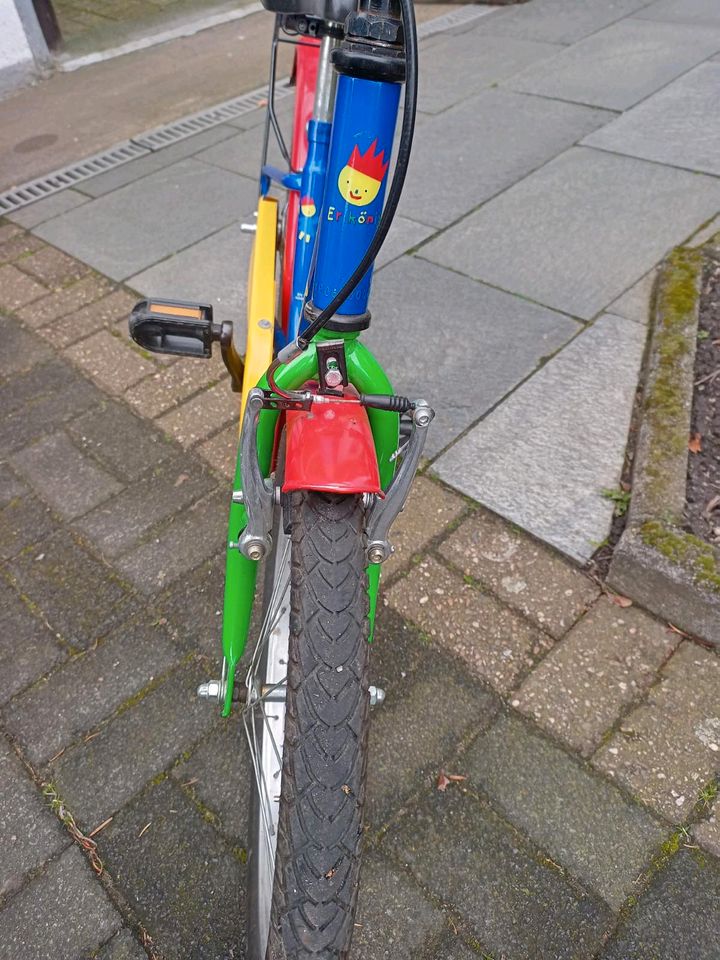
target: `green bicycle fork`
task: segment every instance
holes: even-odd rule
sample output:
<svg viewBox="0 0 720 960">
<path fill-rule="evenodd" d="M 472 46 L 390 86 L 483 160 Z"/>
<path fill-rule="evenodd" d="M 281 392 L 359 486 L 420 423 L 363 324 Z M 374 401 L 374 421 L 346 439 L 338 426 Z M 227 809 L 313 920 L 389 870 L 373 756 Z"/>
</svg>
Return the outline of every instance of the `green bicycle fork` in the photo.
<svg viewBox="0 0 720 960">
<path fill-rule="evenodd" d="M 245 508 L 238 495 L 242 490 L 241 461 L 239 447 L 233 486 L 234 495 L 229 515 L 223 618 L 222 644 L 227 670 L 223 717 L 231 713 L 236 667 L 243 654 L 247 640 L 255 594 L 258 564 L 244 556 L 236 546 L 240 533 L 248 523 Z M 361 393 L 392 394 L 392 387 L 383 369 L 373 355 L 358 339 L 358 333 L 342 333 L 322 331 L 303 353 L 276 371 L 275 378 L 278 386 L 285 390 L 299 390 L 306 382 L 318 378 L 318 365 L 315 343 L 319 340 L 344 339 L 349 382 Z M 397 413 L 368 408 L 368 415 L 373 436 L 382 488 L 387 489 L 393 478 L 395 467 L 394 455 L 399 443 L 399 418 Z M 262 410 L 257 421 L 257 444 L 259 465 L 263 476 L 269 476 L 279 410 Z M 373 636 L 380 576 L 380 564 L 370 564 L 367 569 L 368 579 L 370 640 Z M 268 382 L 264 376 L 257 386 L 268 389 Z"/>
</svg>

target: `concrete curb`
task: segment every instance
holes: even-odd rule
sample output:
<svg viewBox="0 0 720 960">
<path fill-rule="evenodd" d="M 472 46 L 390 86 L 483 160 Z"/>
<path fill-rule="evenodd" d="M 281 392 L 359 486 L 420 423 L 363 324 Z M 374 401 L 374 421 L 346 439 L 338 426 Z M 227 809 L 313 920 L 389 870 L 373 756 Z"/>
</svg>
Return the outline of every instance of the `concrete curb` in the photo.
<svg viewBox="0 0 720 960">
<path fill-rule="evenodd" d="M 679 247 L 665 260 L 658 274 L 651 311 L 650 334 L 641 422 L 633 474 L 633 495 L 627 526 L 615 550 L 608 577 L 609 585 L 685 631 L 720 646 L 720 551 L 682 529 L 693 391 L 694 363 L 699 316 L 700 286 L 704 261 L 703 250 Z"/>
</svg>

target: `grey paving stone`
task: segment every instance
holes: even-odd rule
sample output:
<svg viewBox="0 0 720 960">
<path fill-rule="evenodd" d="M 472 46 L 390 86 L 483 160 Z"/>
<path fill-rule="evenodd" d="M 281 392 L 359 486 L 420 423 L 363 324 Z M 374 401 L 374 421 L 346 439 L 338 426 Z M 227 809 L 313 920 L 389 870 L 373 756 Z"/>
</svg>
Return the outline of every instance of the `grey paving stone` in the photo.
<svg viewBox="0 0 720 960">
<path fill-rule="evenodd" d="M 71 842 L 68 834 L 42 798 L 39 788 L 31 780 L 27 772 L 4 738 L 0 738 L 0 843 L 2 843 L 3 855 L 0 865 L 0 899 L 10 896 L 20 887 L 25 876 L 58 853 Z"/>
<path fill-rule="evenodd" d="M 110 903 L 101 885 L 78 847 L 73 845 L 9 902 L 0 913 L 0 939 L 7 956 L 17 960 L 77 960 L 94 950 L 120 927 L 122 919 Z"/>
<path fill-rule="evenodd" d="M 432 481 L 425 476 L 419 475 L 414 479 L 408 499 L 403 510 L 393 524 L 390 536 L 394 552 L 383 565 L 382 581 L 402 567 L 407 565 L 411 558 L 424 550 L 429 541 L 443 533 L 467 508 L 467 502 L 441 485 Z"/>
<path fill-rule="evenodd" d="M 20 498 L 28 492 L 28 488 L 23 482 L 11 469 L 7 463 L 0 463 L 0 508 L 3 508 L 16 499 Z"/>
<path fill-rule="evenodd" d="M 226 542 L 227 512 L 227 497 L 218 493 L 212 493 L 163 529 L 149 541 L 138 546 L 119 559 L 115 565 L 138 589 L 147 594 L 159 591 L 206 560 L 217 551 L 218 547 Z"/>
<path fill-rule="evenodd" d="M 25 754 L 32 763 L 43 764 L 82 734 L 90 734 L 107 717 L 130 698 L 180 661 L 181 653 L 171 642 L 164 627 L 148 614 L 129 620 L 113 631 L 100 646 L 74 659 L 9 703 L 2 714 L 5 726 L 21 745 Z"/>
<path fill-rule="evenodd" d="M 168 518 L 192 508 L 192 504 L 213 489 L 215 482 L 211 474 L 193 458 L 185 457 L 166 461 L 156 467 L 151 475 L 127 488 L 121 493 L 84 516 L 75 526 L 106 556 L 115 557 L 126 552 L 138 543 L 152 527 Z"/>
<path fill-rule="evenodd" d="M 107 399 L 97 407 L 69 423 L 66 429 L 78 447 L 97 458 L 115 475 L 127 481 L 134 481 L 177 453 L 177 448 L 162 432 L 158 431 L 146 420 L 135 415 L 123 404 Z"/>
<path fill-rule="evenodd" d="M 573 566 L 497 517 L 483 511 L 476 511 L 440 546 L 441 554 L 462 569 L 464 573 L 480 581 L 507 603 L 556 638 L 563 636 L 599 595 L 599 587 Z"/>
<path fill-rule="evenodd" d="M 146 296 L 183 299 L 212 304 L 216 322 L 232 321 L 244 344 L 247 285 L 247 271 L 239 265 L 248 263 L 254 235 L 241 232 L 240 222 L 229 226 L 134 276 L 129 282 L 133 287 Z"/>
<path fill-rule="evenodd" d="M 424 396 L 435 409 L 436 417 L 428 432 L 425 455 L 435 455 L 535 369 L 541 360 L 570 339 L 579 328 L 574 321 L 538 306 L 440 268 L 418 258 L 405 256 L 380 272 L 375 283 L 372 302 L 373 324 L 363 340 L 386 368 L 396 390 L 409 397 Z M 402 350 L 397 347 L 402 337 Z"/>
<path fill-rule="evenodd" d="M 474 675 L 504 694 L 514 686 L 523 672 L 532 662 L 532 655 L 541 653 L 551 645 L 551 639 L 494 599 L 464 581 L 429 556 L 387 590 L 387 602 L 399 613 L 416 624 L 434 644 L 459 656 Z"/>
<path fill-rule="evenodd" d="M 657 268 L 650 271 L 610 305 L 609 312 L 614 315 L 624 317 L 639 323 L 647 324 L 649 320 L 654 286 L 657 273 Z"/>
<path fill-rule="evenodd" d="M 203 131 L 178 142 L 115 168 L 105 173 L 91 178 L 81 183 L 77 190 L 92 198 L 97 198 L 168 166 L 180 160 L 191 156 L 237 133 L 236 129 L 223 124 Z"/>
<path fill-rule="evenodd" d="M 433 228 L 402 216 L 397 215 L 394 219 L 388 235 L 375 262 L 376 271 L 382 268 L 419 244 L 434 232 Z"/>
<path fill-rule="evenodd" d="M 647 100 L 584 140 L 588 145 L 664 164 L 673 165 L 720 176 L 720 126 L 717 122 L 716 108 L 720 86 L 720 63 L 706 63 L 698 66 Z M 683 29 L 676 25 L 662 25 L 672 31 Z M 720 26 L 710 35 L 720 38 Z M 710 32 L 698 27 L 699 32 Z"/>
<path fill-rule="evenodd" d="M 412 159 L 399 208 L 402 214 L 417 221 L 439 227 L 446 226 L 490 198 L 513 184 L 612 118 L 610 113 L 590 107 L 529 97 L 498 89 L 492 89 L 481 93 L 434 117 L 428 118 L 416 131 Z M 492 237 L 491 248 L 497 240 L 493 232 L 487 232 L 485 238 Z M 450 265 L 473 275 L 459 263 Z M 476 251 L 472 248 L 467 253 L 474 259 Z M 523 246 L 515 247 L 516 254 Z"/>
<path fill-rule="evenodd" d="M 364 857 L 356 923 L 349 960 L 416 960 L 426 940 L 439 932 L 442 928 L 444 921 L 442 912 L 426 900 L 417 886 L 396 867 L 376 854 L 366 853 Z"/>
<path fill-rule="evenodd" d="M 441 36 L 432 46 L 432 53 L 425 57 L 419 79 L 418 110 L 428 113 L 438 113 L 458 102 L 480 92 L 483 88 L 512 76 L 527 65 L 550 57 L 563 48 L 555 44 L 540 43 L 518 38 L 489 35 L 479 28 L 456 35 Z M 461 80 L 458 69 L 458 64 L 473 64 L 473 68 L 464 72 Z"/>
<path fill-rule="evenodd" d="M 620 477 L 645 337 L 645 329 L 626 320 L 605 314 L 526 382 L 513 395 L 438 459 L 433 468 L 443 480 L 571 557 L 585 562 L 609 532 L 613 509 L 611 502 L 602 496 L 602 489 L 615 487 Z"/>
<path fill-rule="evenodd" d="M 116 280 L 121 280 L 138 273 L 152 264 L 216 231 L 250 212 L 256 204 L 257 185 L 248 180 L 187 158 L 37 227 L 36 232 L 50 242 Z"/>
<path fill-rule="evenodd" d="M 506 716 L 500 718 L 490 731 L 476 741 L 464 757 L 464 772 L 498 804 L 513 823 L 524 831 L 554 859 L 600 894 L 613 909 L 618 910 L 627 896 L 638 891 L 635 882 L 668 832 L 641 809 L 630 804 L 606 781 L 594 776 L 548 740 L 534 732 L 518 718 Z"/>
<path fill-rule="evenodd" d="M 714 0 L 658 0 L 647 5 L 637 13 L 637 17 L 680 23 L 693 23 L 710 27 L 720 26 L 720 10 Z"/>
<path fill-rule="evenodd" d="M 195 693 L 198 684 L 206 678 L 203 671 L 192 663 L 176 671 L 138 702 L 122 712 L 101 730 L 98 736 L 67 751 L 54 766 L 54 779 L 58 785 L 58 790 L 78 822 L 91 829 L 113 814 L 141 789 L 151 778 L 165 769 L 178 754 L 191 747 L 217 720 L 215 712 L 198 703 Z"/>
<path fill-rule="evenodd" d="M 169 779 L 148 788 L 137 799 L 122 810 L 98 837 L 99 851 L 109 873 L 151 934 L 155 948 L 163 957 L 215 960 L 242 956 L 241 945 L 244 935 L 244 868 L 213 829 Z"/>
<path fill-rule="evenodd" d="M 147 955 L 129 930 L 123 929 L 116 934 L 100 951 L 97 955 L 97 960 L 146 960 Z"/>
<path fill-rule="evenodd" d="M 63 660 L 66 655 L 41 620 L 34 615 L 20 597 L 4 580 L 0 580 L 0 704 L 5 703 L 19 691 Z"/>
<path fill-rule="evenodd" d="M 483 21 L 481 28 L 492 34 L 519 36 L 535 40 L 569 44 L 581 39 L 622 18 L 634 13 L 647 4 L 647 0 L 607 0 L 603 4 L 591 0 L 534 0 L 528 5 L 512 6 L 505 10 L 495 12 L 492 16 Z"/>
<path fill-rule="evenodd" d="M 0 515 L 0 558 L 8 559 L 16 555 L 28 546 L 41 540 L 48 536 L 54 531 L 57 521 L 47 506 L 31 495 L 16 499 L 5 507 Z"/>
<path fill-rule="evenodd" d="M 461 740 L 470 731 L 479 731 L 491 723 L 496 715 L 498 700 L 467 678 L 467 673 L 449 658 L 424 646 L 413 630 L 402 629 L 399 619 L 385 616 L 379 621 L 371 655 L 373 680 L 386 691 L 386 699 L 382 709 L 373 714 L 370 732 L 370 761 L 368 771 L 367 821 L 376 831 L 414 793 L 437 778 L 441 768 L 451 761 Z"/>
<path fill-rule="evenodd" d="M 5 416 L 48 396 L 52 396 L 56 400 L 66 390 L 79 382 L 84 383 L 69 364 L 57 359 L 53 359 L 43 364 L 36 370 L 23 373 L 0 385 L 0 402 Z"/>
<path fill-rule="evenodd" d="M 29 370 L 38 363 L 48 360 L 51 355 L 50 350 L 35 337 L 28 333 L 16 321 L 0 316 L 0 335 L 3 345 L 3 349 L 0 355 L 0 378 L 8 377 Z"/>
<path fill-rule="evenodd" d="M 667 869 L 660 873 L 601 956 L 605 960 L 673 960 L 680 956 L 685 960 L 715 960 L 718 946 L 717 932 L 720 927 L 720 863 L 712 857 L 698 857 L 693 855 L 693 851 L 682 849 L 672 861 Z"/>
<path fill-rule="evenodd" d="M 216 544 L 222 551 L 210 560 L 204 562 L 193 571 L 193 586 L 190 592 L 185 581 L 181 580 L 156 599 L 156 604 L 168 619 L 175 639 L 189 651 L 204 653 L 216 662 L 218 671 L 222 652 L 221 642 L 225 571 L 225 552 L 221 544 Z"/>
<path fill-rule="evenodd" d="M 512 704 L 531 716 L 543 727 L 585 756 L 590 755 L 625 707 L 640 696 L 653 682 L 659 669 L 678 644 L 678 635 L 636 607 L 622 609 L 603 597 L 588 614 L 529 676 Z"/>
<path fill-rule="evenodd" d="M 601 900 L 569 884 L 554 868 L 540 866 L 522 840 L 486 804 L 464 791 L 451 787 L 444 793 L 435 790 L 419 807 L 391 826 L 384 842 L 395 856 L 408 866 L 417 879 L 443 900 L 458 908 L 466 919 L 471 932 L 489 953 L 525 960 L 546 957 L 556 960 L 581 960 L 594 956 L 611 919 L 611 913 Z"/>
<path fill-rule="evenodd" d="M 713 854 L 720 859 L 720 808 L 716 802 L 713 810 L 712 815 L 706 820 L 700 822 L 693 827 L 693 833 L 698 842 L 707 850 Z"/>
<path fill-rule="evenodd" d="M 122 489 L 121 484 L 89 458 L 85 457 L 63 432 L 58 432 L 15 454 L 11 461 L 15 469 L 22 474 L 39 495 L 59 514 L 68 520 L 80 516 Z"/>
<path fill-rule="evenodd" d="M 8 382 L 0 389 L 0 404 L 4 414 L 0 421 L 0 448 L 8 455 L 28 444 L 56 430 L 71 418 L 97 405 L 103 396 L 95 387 L 73 371 L 69 364 L 52 361 Z"/>
<path fill-rule="evenodd" d="M 713 654 L 691 643 L 683 643 L 662 671 L 661 682 L 650 689 L 647 700 L 623 719 L 620 729 L 596 754 L 593 763 L 654 809 L 672 821 L 681 823 L 688 816 L 702 788 L 717 774 L 720 749 L 720 660 Z"/>
<path fill-rule="evenodd" d="M 585 319 L 590 319 L 655 265 L 672 245 L 680 241 L 716 212 L 720 199 L 720 180 L 587 148 L 575 148 L 558 157 L 422 248 L 424 257 Z"/>
<path fill-rule="evenodd" d="M 39 224 L 69 211 L 87 202 L 87 198 L 75 190 L 67 188 L 45 199 L 21 208 L 16 211 L 6 215 L 9 220 L 22 226 L 31 229 Z"/>
<path fill-rule="evenodd" d="M 720 28 L 716 31 L 700 26 L 627 19 L 614 24 L 511 78 L 505 85 L 514 90 L 623 111 L 644 99 L 718 50 L 720 43 Z"/>
<path fill-rule="evenodd" d="M 248 129 L 243 128 L 239 134 L 235 128 L 233 131 L 235 135 L 198 153 L 195 159 L 257 181 L 259 177 L 264 133 L 264 123 L 259 123 Z M 287 167 L 271 130 L 268 146 L 268 162 L 283 169 Z M 288 145 L 291 140 L 289 123 L 281 124 Z M 242 125 L 244 118 L 239 118 L 238 122 Z M 287 108 L 283 113 L 288 116 Z"/>
<path fill-rule="evenodd" d="M 128 592 L 109 569 L 97 561 L 74 542 L 63 530 L 44 541 L 42 546 L 27 550 L 10 564 L 10 569 L 18 584 L 18 589 L 32 601 L 41 611 L 52 629 L 73 645 L 86 648 L 128 614 Z"/>
<path fill-rule="evenodd" d="M 181 787 L 217 817 L 216 825 L 237 844 L 247 847 L 250 793 L 254 775 L 243 722 L 238 710 L 233 715 L 222 720 L 220 726 L 201 742 L 187 760 L 172 769 L 172 776 Z"/>
</svg>

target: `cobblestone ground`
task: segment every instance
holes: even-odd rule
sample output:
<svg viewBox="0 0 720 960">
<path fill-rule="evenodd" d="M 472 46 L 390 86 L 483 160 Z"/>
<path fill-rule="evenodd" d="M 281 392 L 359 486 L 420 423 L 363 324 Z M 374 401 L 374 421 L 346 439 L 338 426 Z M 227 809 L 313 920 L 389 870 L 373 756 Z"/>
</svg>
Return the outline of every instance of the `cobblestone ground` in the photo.
<svg viewBox="0 0 720 960">
<path fill-rule="evenodd" d="M 12 960 L 242 958 L 249 767 L 240 726 L 194 700 L 195 685 L 218 671 L 224 527 L 237 404 L 219 362 L 166 361 L 139 353 L 126 339 L 126 317 L 135 295 L 12 224 L 0 225 L 0 409 L 0 552 L 3 558 L 0 585 L 0 944 Z M 353 956 L 356 960 L 456 958 L 655 960 L 716 958 L 720 911 L 720 822 L 715 814 L 720 733 L 720 663 L 718 656 L 634 607 L 625 607 L 565 559 L 426 476 L 420 477 L 396 533 L 397 553 L 385 570 L 386 585 L 373 657 L 373 680 L 387 690 L 386 705 L 373 716 L 366 855 Z M 439 789 L 441 772 L 454 779 Z"/>
</svg>

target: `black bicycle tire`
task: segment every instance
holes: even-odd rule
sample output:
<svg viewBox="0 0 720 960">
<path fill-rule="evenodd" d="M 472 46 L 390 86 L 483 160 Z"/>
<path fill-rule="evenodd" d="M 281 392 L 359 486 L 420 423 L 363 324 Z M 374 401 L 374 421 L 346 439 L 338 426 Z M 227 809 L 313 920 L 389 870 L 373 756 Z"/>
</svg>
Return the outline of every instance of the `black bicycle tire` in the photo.
<svg viewBox="0 0 720 960">
<path fill-rule="evenodd" d="M 265 951 L 262 951 L 258 915 L 257 898 L 259 881 L 255 872 L 256 862 L 255 853 L 264 839 L 260 834 L 259 790 L 253 770 L 249 806 L 248 852 L 247 867 L 247 960 L 265 960 Z M 279 505 L 274 508 L 272 534 L 272 547 L 264 563 L 263 596 L 261 623 L 264 623 L 275 581 L 277 548 L 279 541 L 280 526 L 283 521 L 282 509 Z M 285 445 L 283 432 L 281 438 L 275 475 L 277 484 L 282 484 L 284 473 L 284 459 Z M 258 672 L 261 678 L 261 685 L 265 686 L 266 678 L 268 648 L 266 646 L 260 658 Z M 262 728 L 262 719 L 255 717 L 254 722 Z"/>
<path fill-rule="evenodd" d="M 364 507 L 360 496 L 301 491 L 291 494 L 291 607 L 283 773 L 274 882 L 267 960 L 346 960 L 350 949 L 358 889 L 365 792 L 369 714 L 368 677 L 369 666 L 367 577 L 365 567 Z"/>
</svg>

